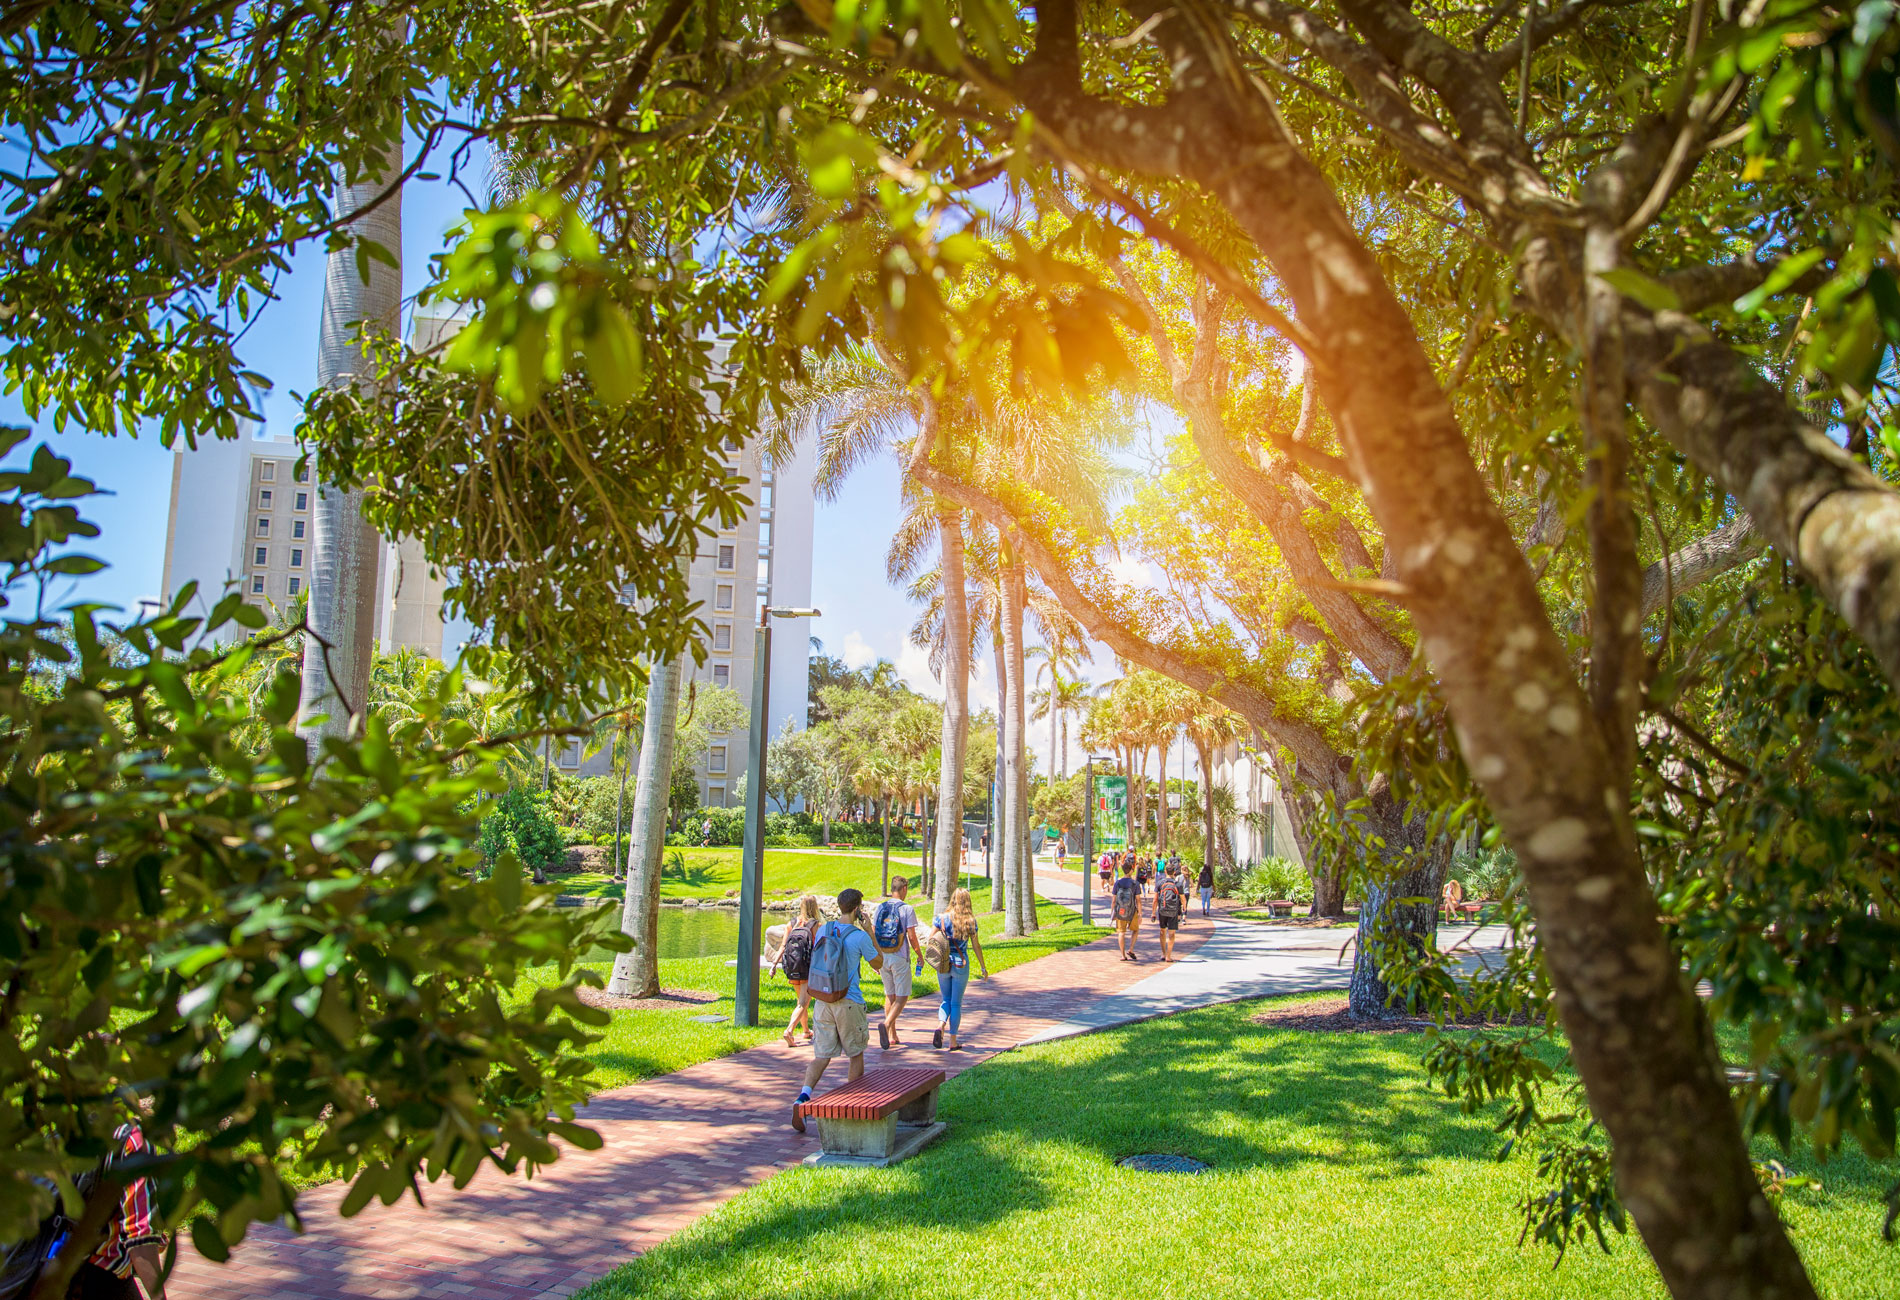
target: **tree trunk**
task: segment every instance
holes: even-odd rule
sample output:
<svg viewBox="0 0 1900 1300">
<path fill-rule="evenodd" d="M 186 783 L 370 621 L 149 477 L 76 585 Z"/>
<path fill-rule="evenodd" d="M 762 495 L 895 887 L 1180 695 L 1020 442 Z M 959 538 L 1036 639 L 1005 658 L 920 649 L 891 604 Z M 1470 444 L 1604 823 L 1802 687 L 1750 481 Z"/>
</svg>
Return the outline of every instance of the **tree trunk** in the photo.
<svg viewBox="0 0 1900 1300">
<path fill-rule="evenodd" d="M 1003 714 L 1006 806 L 1005 838 L 1007 846 L 1004 871 L 1012 884 L 1005 912 L 1005 936 L 1016 936 L 1035 930 L 1033 869 L 1027 861 L 1027 803 L 1024 753 L 1026 734 L 1024 630 L 1025 586 L 1022 568 L 1013 554 L 1006 555 L 999 564 L 1002 589 L 999 614 L 1001 620 L 1008 702 Z"/>
<path fill-rule="evenodd" d="M 320 757 L 323 740 L 351 735 L 367 700 L 378 623 L 377 590 L 382 540 L 363 515 L 364 489 L 338 490 L 325 483 L 324 465 L 318 460 L 311 543 L 312 578 L 306 616 L 311 633 L 304 641 L 300 698 L 300 731 L 314 759 Z M 328 254 L 320 325 L 317 383 L 324 388 L 375 387 L 375 379 L 358 345 L 357 327 L 399 336 L 401 328 L 401 191 L 378 205 L 364 210 L 400 176 L 403 162 L 400 138 L 388 147 L 375 174 L 340 182 L 336 202 L 341 213 L 355 213 L 347 225 L 356 242 Z M 359 274 L 358 243 L 378 244 L 396 264 L 368 258 L 366 278 Z"/>
<path fill-rule="evenodd" d="M 964 561 L 962 511 L 947 504 L 938 514 L 939 523 L 944 644 L 943 656 L 945 697 L 940 748 L 940 772 L 937 814 L 939 827 L 935 849 L 936 878 L 931 898 L 937 915 L 949 914 L 951 892 L 959 879 L 963 816 L 963 783 L 968 731 L 968 682 L 971 657 L 969 614 Z M 947 837 L 941 830 L 946 823 L 956 831 Z"/>
<path fill-rule="evenodd" d="M 883 895 L 888 896 L 890 892 L 890 845 L 889 796 L 885 795 L 882 800 L 882 804 L 880 817 L 882 830 L 882 869 Z"/>
<path fill-rule="evenodd" d="M 612 995 L 639 998 L 657 997 L 660 992 L 657 934 L 664 845 L 674 755 L 676 723 L 684 666 L 680 659 L 655 660 L 650 672 L 632 825 L 630 829 L 621 929 L 635 940 L 635 948 L 617 956 L 607 989 Z"/>
<path fill-rule="evenodd" d="M 625 879 L 625 867 L 620 855 L 622 839 L 623 817 L 627 781 L 633 764 L 633 756 L 629 755 L 622 761 L 616 799 L 616 813 L 614 846 L 610 862 L 610 874 L 616 879 Z"/>
<path fill-rule="evenodd" d="M 1014 887 L 1007 869 L 1007 839 L 1005 834 L 1008 818 L 1004 764 L 1006 728 L 1004 724 L 1008 698 L 1008 676 L 1002 634 L 1001 600 L 999 587 L 998 614 L 992 632 L 992 650 L 998 690 L 998 724 L 996 730 L 996 751 L 992 788 L 990 838 L 993 865 L 990 913 L 1007 913 L 1008 899 Z"/>
<path fill-rule="evenodd" d="M 1160 752 L 1159 801 L 1157 805 L 1157 853 L 1163 855 L 1167 854 L 1169 841 L 1168 800 L 1169 796 L 1167 767 L 1168 755 L 1170 746 L 1162 746 Z"/>
<path fill-rule="evenodd" d="M 1450 841 L 1443 836 L 1427 842 L 1425 818 L 1415 817 L 1407 821 L 1389 794 L 1380 790 L 1371 797 L 1366 815 L 1374 818 L 1387 844 L 1413 854 L 1411 868 L 1393 877 L 1369 880 L 1360 912 L 1348 1006 L 1355 1017 L 1382 1020 L 1407 1013 L 1407 1008 L 1389 1006 L 1390 990 L 1380 973 L 1385 946 L 1407 946 L 1424 951 L 1435 943 L 1439 898 L 1450 857 Z M 1406 898 L 1422 899 L 1416 903 L 1396 902 Z"/>
</svg>

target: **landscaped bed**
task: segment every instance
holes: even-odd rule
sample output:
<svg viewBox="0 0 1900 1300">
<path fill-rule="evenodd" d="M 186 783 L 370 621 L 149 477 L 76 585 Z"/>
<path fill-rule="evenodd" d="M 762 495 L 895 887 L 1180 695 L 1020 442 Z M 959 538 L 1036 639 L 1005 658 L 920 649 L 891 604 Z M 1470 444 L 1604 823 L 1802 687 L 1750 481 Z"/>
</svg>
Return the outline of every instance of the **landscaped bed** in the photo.
<svg viewBox="0 0 1900 1300">
<path fill-rule="evenodd" d="M 950 1134 L 925 1153 L 889 1171 L 788 1169 L 579 1294 L 582 1300 L 646 1297 L 831 1297 L 935 1293 L 996 1297 L 1301 1297 L 1492 1300 L 1497 1297 L 1662 1297 L 1663 1290 L 1638 1240 L 1612 1237 L 1612 1254 L 1575 1246 L 1556 1270 L 1547 1249 L 1519 1245 L 1516 1203 L 1533 1190 L 1530 1160 L 1495 1161 L 1494 1115 L 1466 1116 L 1425 1083 L 1418 1034 L 1317 1033 L 1253 1021 L 1262 1010 L 1312 998 L 1226 1005 L 1008 1053 L 947 1084 L 940 1103 Z M 1894 1255 L 1879 1239 L 1883 1194 L 1895 1173 L 1854 1153 L 1819 1167 L 1795 1158 L 1794 1170 L 1819 1176 L 1820 1190 L 1787 1192 L 1782 1210 L 1822 1292 L 1839 1300 L 1894 1296 Z M 1194 1176 L 1117 1169 L 1117 1157 L 1146 1152 L 1192 1156 L 1212 1169 Z"/>
<path fill-rule="evenodd" d="M 780 1037 L 795 1007 L 795 996 L 784 978 L 761 974 L 760 1029 L 740 1029 L 731 1024 L 736 970 L 725 957 L 662 960 L 660 977 L 668 989 L 709 991 L 717 995 L 711 1002 L 679 1002 L 676 1009 L 643 1008 L 611 1011 L 612 1022 L 588 1052 L 596 1067 L 592 1083 L 603 1091 L 682 1068 Z M 988 890 L 973 891 L 988 968 L 993 974 L 1107 934 L 1104 928 L 1083 925 L 1079 916 L 1054 903 L 1038 902 L 1039 931 L 1016 939 L 1002 939 L 1003 916 L 987 914 Z M 937 994 L 936 974 L 928 966 L 914 978 L 913 1009 L 904 1017 L 910 1033 L 927 1043 Z M 513 996 L 523 998 L 556 978 L 556 967 L 548 966 L 516 985 Z M 859 974 L 868 1005 L 881 1006 L 881 981 L 866 967 Z M 605 982 L 611 971 L 611 962 L 587 963 Z M 698 1016 L 725 1017 L 722 1023 L 706 1024 L 692 1019 Z M 928 904 L 919 913 L 928 916 Z"/>
<path fill-rule="evenodd" d="M 878 852 L 766 849 L 765 884 L 767 899 L 794 898 L 802 892 L 833 896 L 846 887 L 856 887 L 875 899 L 883 882 L 881 856 Z M 661 878 L 662 897 L 719 899 L 740 889 L 740 848 L 668 848 Z M 596 871 L 555 875 L 550 879 L 566 893 L 589 897 L 620 893 L 609 875 Z M 891 875 L 917 880 L 921 874 L 915 849 L 903 857 L 892 856 Z"/>
</svg>

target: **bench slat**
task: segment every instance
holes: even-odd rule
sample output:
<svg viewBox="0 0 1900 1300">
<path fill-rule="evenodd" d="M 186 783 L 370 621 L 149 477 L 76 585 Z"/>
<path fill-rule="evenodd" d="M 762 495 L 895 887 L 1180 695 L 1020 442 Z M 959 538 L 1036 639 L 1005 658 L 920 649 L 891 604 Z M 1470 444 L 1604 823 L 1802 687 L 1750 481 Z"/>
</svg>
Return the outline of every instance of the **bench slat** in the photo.
<svg viewBox="0 0 1900 1300">
<path fill-rule="evenodd" d="M 868 1071 L 856 1081 L 844 1085 L 802 1105 L 803 1114 L 809 1117 L 836 1119 L 879 1119 L 940 1086 L 946 1076 L 941 1069 L 888 1067 Z"/>
</svg>

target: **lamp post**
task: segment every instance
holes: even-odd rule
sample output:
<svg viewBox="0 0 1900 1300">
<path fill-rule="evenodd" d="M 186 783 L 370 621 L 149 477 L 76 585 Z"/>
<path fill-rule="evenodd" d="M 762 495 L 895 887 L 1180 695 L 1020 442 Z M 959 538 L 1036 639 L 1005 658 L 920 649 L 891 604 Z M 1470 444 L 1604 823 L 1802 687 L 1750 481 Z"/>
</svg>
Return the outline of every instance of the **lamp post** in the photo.
<svg viewBox="0 0 1900 1300">
<path fill-rule="evenodd" d="M 740 896 L 738 957 L 734 1005 L 734 1024 L 743 1027 L 758 1027 L 759 962 L 762 934 L 763 857 L 771 636 L 770 618 L 817 617 L 821 612 L 815 608 L 761 607 L 754 651 L 754 673 L 748 754 L 746 808 Z"/>
</svg>

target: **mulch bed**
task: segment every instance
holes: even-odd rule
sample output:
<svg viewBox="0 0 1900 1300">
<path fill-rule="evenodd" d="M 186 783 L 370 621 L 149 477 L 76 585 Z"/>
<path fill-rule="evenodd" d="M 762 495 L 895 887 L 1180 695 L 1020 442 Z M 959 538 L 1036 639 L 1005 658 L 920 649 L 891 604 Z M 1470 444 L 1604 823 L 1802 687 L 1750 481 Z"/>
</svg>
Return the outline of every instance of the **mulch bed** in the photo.
<svg viewBox="0 0 1900 1300">
<path fill-rule="evenodd" d="M 583 986 L 577 990 L 578 998 L 586 1005 L 608 1010 L 629 1009 L 684 1009 L 717 1001 L 721 995 L 711 991 L 673 988 L 663 988 L 659 998 L 633 998 L 611 995 L 599 989 Z"/>
<path fill-rule="evenodd" d="M 1433 1022 L 1425 1018 L 1362 1019 L 1352 1016 L 1347 999 L 1337 998 L 1317 1001 L 1296 1006 L 1271 1009 L 1249 1017 L 1253 1023 L 1282 1029 L 1318 1033 L 1372 1033 L 1419 1032 L 1432 1026 Z M 1503 1022 L 1483 1020 L 1474 1016 L 1464 1016 L 1451 1022 L 1460 1028 L 1502 1028 Z M 1528 1018 L 1520 1015 L 1512 1019 L 1511 1024 L 1521 1026 L 1529 1024 Z"/>
</svg>

